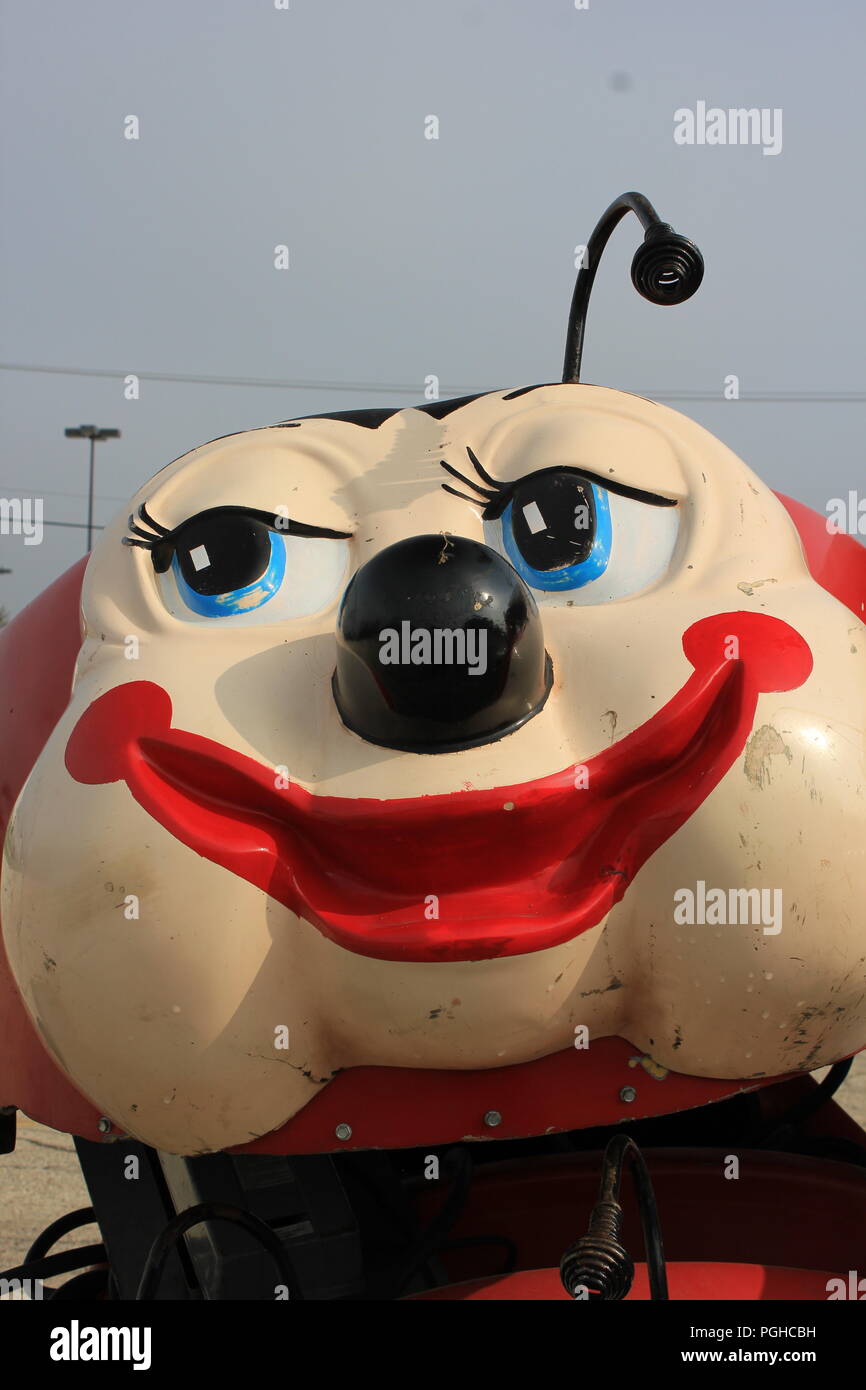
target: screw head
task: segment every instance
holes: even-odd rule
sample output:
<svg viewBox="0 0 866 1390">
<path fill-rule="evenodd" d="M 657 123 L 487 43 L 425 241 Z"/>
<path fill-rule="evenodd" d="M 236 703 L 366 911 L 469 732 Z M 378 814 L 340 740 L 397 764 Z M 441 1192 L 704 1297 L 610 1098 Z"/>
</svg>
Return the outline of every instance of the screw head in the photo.
<svg viewBox="0 0 866 1390">
<path fill-rule="evenodd" d="M 108 1117 L 102 1116 L 99 1120 L 97 1126 L 98 1131 L 103 1134 L 106 1134 L 110 1132 L 112 1128 L 112 1122 Z"/>
<path fill-rule="evenodd" d="M 636 1090 L 633 1086 L 627 1085 L 620 1090 L 619 1095 L 620 1100 L 627 1103 L 633 1102 L 636 1098 L 637 1094 Z"/>
<path fill-rule="evenodd" d="M 339 1123 L 335 1129 L 335 1134 L 338 1139 L 342 1141 L 349 1140 L 352 1136 L 352 1129 L 350 1125 L 346 1123 Z"/>
<path fill-rule="evenodd" d="M 496 1110 L 490 1110 L 485 1113 L 483 1119 L 485 1125 L 489 1127 L 495 1127 L 501 1124 L 502 1120 L 502 1116 L 500 1112 Z"/>
</svg>

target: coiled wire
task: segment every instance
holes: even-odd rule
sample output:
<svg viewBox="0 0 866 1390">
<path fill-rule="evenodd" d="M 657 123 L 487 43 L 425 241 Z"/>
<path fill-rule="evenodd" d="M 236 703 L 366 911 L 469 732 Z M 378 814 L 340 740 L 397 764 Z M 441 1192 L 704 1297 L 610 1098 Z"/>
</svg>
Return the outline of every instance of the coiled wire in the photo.
<svg viewBox="0 0 866 1390">
<path fill-rule="evenodd" d="M 604 1153 L 598 1199 L 591 1214 L 588 1233 L 569 1248 L 560 1261 L 560 1272 L 564 1288 L 574 1300 L 592 1296 L 607 1301 L 624 1300 L 633 1282 L 634 1264 L 619 1239 L 623 1215 L 619 1197 L 623 1167 L 628 1160 L 636 1187 L 647 1262 L 651 1301 L 668 1300 L 668 1292 L 664 1252 L 655 1197 L 647 1166 L 639 1149 L 629 1135 L 619 1134 L 610 1140 Z"/>
</svg>

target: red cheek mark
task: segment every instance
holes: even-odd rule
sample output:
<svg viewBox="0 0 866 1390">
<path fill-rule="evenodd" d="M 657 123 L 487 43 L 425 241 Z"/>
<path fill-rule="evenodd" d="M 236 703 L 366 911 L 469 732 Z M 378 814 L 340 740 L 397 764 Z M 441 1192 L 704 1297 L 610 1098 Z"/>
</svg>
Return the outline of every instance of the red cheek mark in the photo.
<svg viewBox="0 0 866 1390">
<path fill-rule="evenodd" d="M 151 682 L 133 681 L 107 692 L 85 711 L 68 740 L 65 766 L 76 781 L 92 785 L 123 780 L 140 806 L 191 849 L 262 889 L 346 949 L 381 959 L 427 961 L 464 960 L 525 953 L 561 944 L 596 924 L 621 898 L 641 866 L 696 810 L 731 767 L 750 734 L 760 693 L 797 688 L 812 671 L 812 656 L 803 638 L 786 623 L 766 615 L 740 612 L 704 618 L 686 630 L 682 648 L 695 670 L 676 694 L 644 724 L 586 762 L 537 780 L 490 789 L 386 800 L 317 796 L 295 785 L 278 790 L 272 769 L 211 740 L 172 727 L 168 692 Z M 585 767 L 587 786 L 575 787 L 576 767 Z M 431 894 L 439 916 L 427 917 Z"/>
<path fill-rule="evenodd" d="M 164 736 L 171 728 L 172 704 L 168 692 L 154 683 L 137 681 L 114 688 L 95 701 L 80 718 L 68 741 L 64 762 L 71 776 L 80 783 L 98 785 L 126 779 L 135 760 L 139 742 L 150 737 Z"/>
<path fill-rule="evenodd" d="M 801 686 L 812 672 L 813 662 L 810 648 L 797 631 L 782 621 L 763 614 L 742 612 L 716 615 L 697 621 L 685 632 L 682 642 L 684 653 L 696 670 L 707 669 L 719 660 L 740 660 L 745 682 L 759 692 L 785 691 Z"/>
</svg>

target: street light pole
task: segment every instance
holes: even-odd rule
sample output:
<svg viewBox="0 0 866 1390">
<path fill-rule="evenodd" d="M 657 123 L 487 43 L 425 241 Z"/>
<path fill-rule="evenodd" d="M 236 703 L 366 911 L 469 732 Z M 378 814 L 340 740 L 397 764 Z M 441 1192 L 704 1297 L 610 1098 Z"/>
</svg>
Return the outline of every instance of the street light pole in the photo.
<svg viewBox="0 0 866 1390">
<path fill-rule="evenodd" d="M 95 446 L 95 436 L 91 434 L 89 442 L 89 470 L 88 493 L 87 536 L 87 552 L 89 553 L 92 547 L 92 533 L 94 486 Z"/>
<path fill-rule="evenodd" d="M 88 507 L 87 532 L 87 553 L 92 549 L 94 487 L 95 443 L 107 439 L 120 437 L 120 431 L 116 429 L 100 428 L 93 425 L 65 428 L 65 436 L 69 438 L 86 438 L 90 440 L 89 462 Z"/>
</svg>

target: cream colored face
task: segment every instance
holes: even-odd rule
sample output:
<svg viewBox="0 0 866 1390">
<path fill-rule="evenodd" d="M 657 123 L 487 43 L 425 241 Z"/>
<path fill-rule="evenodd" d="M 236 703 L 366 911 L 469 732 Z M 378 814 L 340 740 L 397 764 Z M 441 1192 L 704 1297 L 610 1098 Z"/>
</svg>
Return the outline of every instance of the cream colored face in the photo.
<svg viewBox="0 0 866 1390">
<path fill-rule="evenodd" d="M 158 575 L 149 549 L 125 546 L 126 512 L 104 531 L 87 568 L 83 598 L 84 637 L 70 704 L 19 797 L 4 846 L 2 918 L 9 959 L 28 1009 L 53 1057 L 97 1107 L 133 1135 L 173 1153 L 216 1150 L 271 1131 L 296 1113 L 339 1069 L 368 1064 L 434 1068 L 495 1068 L 568 1048 L 581 1024 L 593 1039 L 615 1033 L 681 1074 L 741 1078 L 818 1068 L 866 1044 L 864 713 L 864 625 L 810 578 L 795 528 L 774 495 L 721 443 L 671 409 L 598 387 L 564 385 L 483 397 L 441 415 L 409 408 L 372 427 L 327 418 L 250 432 L 209 443 L 158 472 L 131 502 L 169 532 L 209 508 L 245 507 L 348 535 L 350 539 L 284 536 L 286 577 L 215 612 L 194 611 L 175 566 Z M 352 575 L 385 549 L 419 534 L 469 538 L 514 559 L 502 522 L 443 489 L 442 460 L 471 476 L 470 451 L 503 487 L 545 468 L 580 470 L 595 477 L 611 513 L 608 567 L 587 583 L 533 590 L 554 681 L 543 706 L 514 732 L 457 752 L 410 753 L 371 742 L 342 723 L 332 691 L 339 603 Z M 677 505 L 650 505 L 627 492 L 647 492 Z M 526 525 L 544 528 L 529 505 Z"/>
</svg>

